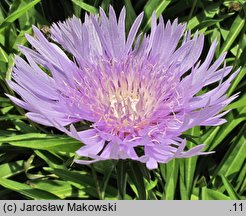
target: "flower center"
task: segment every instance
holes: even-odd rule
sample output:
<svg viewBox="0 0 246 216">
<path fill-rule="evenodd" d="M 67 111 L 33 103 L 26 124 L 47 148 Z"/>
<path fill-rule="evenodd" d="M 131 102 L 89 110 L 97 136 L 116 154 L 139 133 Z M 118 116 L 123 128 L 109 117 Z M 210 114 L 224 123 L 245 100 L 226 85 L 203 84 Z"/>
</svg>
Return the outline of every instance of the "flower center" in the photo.
<svg viewBox="0 0 246 216">
<path fill-rule="evenodd" d="M 126 93 L 125 95 L 121 95 L 123 94 L 122 93 L 113 95 L 112 96 L 110 99 L 110 107 L 113 115 L 118 119 L 120 119 L 124 121 L 133 121 L 136 120 L 138 108 L 137 110 L 137 105 L 140 99 L 139 99 L 138 95 L 130 95 Z"/>
</svg>

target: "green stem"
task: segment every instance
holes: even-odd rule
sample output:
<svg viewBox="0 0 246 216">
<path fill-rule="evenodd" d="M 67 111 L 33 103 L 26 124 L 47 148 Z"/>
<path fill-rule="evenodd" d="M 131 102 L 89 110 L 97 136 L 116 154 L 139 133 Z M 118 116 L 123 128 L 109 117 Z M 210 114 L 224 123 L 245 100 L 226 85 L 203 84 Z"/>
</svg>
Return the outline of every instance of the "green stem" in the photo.
<svg viewBox="0 0 246 216">
<path fill-rule="evenodd" d="M 189 22 L 191 18 L 195 9 L 197 2 L 197 0 L 194 0 L 192 6 L 192 7 L 188 16 L 188 20 Z"/>
<path fill-rule="evenodd" d="M 246 21 L 244 24 L 243 30 L 242 28 L 241 34 L 238 45 L 239 45 L 237 51 L 235 59 L 233 66 L 233 68 L 235 68 L 239 59 L 240 51 L 241 48 L 242 50 L 243 46 L 243 40 L 246 30 Z"/>
<path fill-rule="evenodd" d="M 125 164 L 123 160 L 119 160 L 117 166 L 117 177 L 118 193 L 118 199 L 120 200 L 124 200 L 126 191 L 126 189 L 127 175 L 125 167 Z"/>
<path fill-rule="evenodd" d="M 115 166 L 115 163 L 113 163 L 106 175 L 104 180 L 103 183 L 104 181 L 101 194 L 103 200 L 104 198 L 105 200 L 105 193 L 108 183 L 109 180 L 113 170 L 114 170 Z"/>
<path fill-rule="evenodd" d="M 91 167 L 93 178 L 95 182 L 96 189 L 98 194 L 99 199 L 102 200 L 103 198 L 100 188 L 99 182 L 98 181 L 96 172 L 93 165 L 89 166 Z"/>
</svg>

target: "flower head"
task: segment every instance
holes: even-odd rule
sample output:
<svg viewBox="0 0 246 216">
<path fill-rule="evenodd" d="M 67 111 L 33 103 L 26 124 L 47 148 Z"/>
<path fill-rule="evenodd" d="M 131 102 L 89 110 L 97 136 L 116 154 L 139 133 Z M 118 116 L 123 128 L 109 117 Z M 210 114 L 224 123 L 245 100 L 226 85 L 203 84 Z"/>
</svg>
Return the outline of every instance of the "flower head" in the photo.
<svg viewBox="0 0 246 216">
<path fill-rule="evenodd" d="M 224 81 L 222 81 L 230 72 L 233 68 L 228 66 L 220 67 L 225 58 L 225 53 L 212 63 L 213 58 L 216 47 L 216 41 L 212 44 L 204 61 L 199 60 L 204 45 L 204 36 L 197 33 L 192 37 L 184 24 L 178 24 L 177 20 L 165 24 L 161 16 L 157 22 L 155 13 L 153 14 L 150 34 L 137 34 L 144 14 L 139 15 L 134 22 L 127 36 L 125 32 L 125 11 L 123 7 L 118 20 L 112 7 L 110 7 L 108 18 L 104 11 L 100 9 L 100 16 L 87 15 L 83 24 L 80 19 L 73 17 L 65 21 L 54 24 L 51 28 L 52 42 L 48 41 L 37 28 L 33 27 L 35 37 L 26 34 L 27 39 L 34 49 L 20 46 L 20 51 L 25 55 L 26 61 L 17 56 L 12 76 L 14 81 L 8 81 L 11 88 L 19 95 L 21 99 L 8 95 L 13 102 L 27 110 L 26 116 L 30 119 L 41 124 L 55 127 L 80 141 L 84 144 L 76 153 L 80 156 L 91 158 L 93 160 L 80 160 L 76 162 L 84 164 L 106 159 L 124 159 L 128 158 L 146 163 L 149 169 L 155 169 L 159 163 L 166 163 L 174 158 L 189 157 L 206 153 L 201 151 L 204 145 L 199 145 L 185 152 L 186 141 L 180 137 L 183 132 L 195 126 L 209 125 L 213 126 L 222 124 L 226 121 L 222 117 L 227 113 L 220 111 L 238 95 L 227 98 L 225 94 L 235 76 L 236 72 Z M 81 131 L 75 128 L 73 124 L 84 120 L 90 122 L 91 129 Z M 203 87 L 219 82 L 213 89 L 203 94 L 198 94 Z M 50 75 L 43 71 L 49 71 Z"/>
</svg>

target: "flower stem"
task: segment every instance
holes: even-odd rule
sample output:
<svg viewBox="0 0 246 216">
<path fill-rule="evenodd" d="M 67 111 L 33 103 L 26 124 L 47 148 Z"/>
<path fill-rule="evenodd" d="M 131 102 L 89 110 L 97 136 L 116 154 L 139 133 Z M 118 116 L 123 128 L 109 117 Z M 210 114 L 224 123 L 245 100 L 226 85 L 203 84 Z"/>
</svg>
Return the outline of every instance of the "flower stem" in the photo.
<svg viewBox="0 0 246 216">
<path fill-rule="evenodd" d="M 126 188 L 127 176 L 125 164 L 123 160 L 119 160 L 117 166 L 117 177 L 118 193 L 118 199 L 120 200 L 124 200 L 126 191 Z"/>
<path fill-rule="evenodd" d="M 114 162 L 108 171 L 104 178 L 103 184 L 101 192 L 102 199 L 106 198 L 105 197 L 105 193 L 108 183 L 108 182 L 113 171 L 115 167 L 115 163 Z"/>
<path fill-rule="evenodd" d="M 102 193 L 101 192 L 99 183 L 97 177 L 96 172 L 93 166 L 94 165 L 90 165 L 92 172 L 93 178 L 95 182 L 96 189 L 98 194 L 99 199 L 102 200 L 103 196 L 102 198 Z"/>
</svg>

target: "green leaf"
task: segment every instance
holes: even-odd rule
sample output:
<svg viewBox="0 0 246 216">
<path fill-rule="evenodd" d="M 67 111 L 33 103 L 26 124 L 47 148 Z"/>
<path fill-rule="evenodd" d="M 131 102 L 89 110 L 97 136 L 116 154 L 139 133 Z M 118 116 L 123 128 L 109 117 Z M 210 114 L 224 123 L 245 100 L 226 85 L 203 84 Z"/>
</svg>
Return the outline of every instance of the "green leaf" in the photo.
<svg viewBox="0 0 246 216">
<path fill-rule="evenodd" d="M 233 129 L 244 120 L 245 120 L 244 114 L 246 113 L 246 107 L 244 107 L 239 113 L 239 115 L 235 117 L 230 112 L 228 115 L 228 122 L 225 124 L 214 129 L 215 133 L 215 136 L 211 136 L 207 137 L 205 140 L 201 140 L 203 141 L 201 142 L 206 144 L 206 150 L 208 150 L 210 151 L 214 149 L 218 146 Z"/>
<path fill-rule="evenodd" d="M 185 181 L 185 173 L 186 175 L 185 168 L 185 159 L 180 159 L 179 162 L 180 174 L 179 178 L 180 188 L 180 195 L 182 200 L 188 200 L 188 192 L 186 188 Z"/>
<path fill-rule="evenodd" d="M 225 187 L 225 188 L 227 191 L 231 199 L 236 200 L 240 200 L 240 197 L 239 197 L 230 183 L 227 179 L 227 178 L 222 175 L 221 174 L 222 181 Z"/>
<path fill-rule="evenodd" d="M 81 172 L 71 171 L 63 169 L 57 169 L 45 168 L 43 169 L 54 174 L 58 176 L 62 179 L 68 182 L 72 185 L 78 188 L 79 189 L 83 189 L 88 185 L 94 186 L 96 185 L 92 182 L 94 181 L 90 182 L 89 183 L 88 178 L 86 178 L 86 175 L 89 175 L 85 172 Z M 87 179 L 87 181 L 84 180 Z"/>
<path fill-rule="evenodd" d="M 208 27 L 210 27 L 214 25 L 219 25 L 217 24 L 223 21 L 224 21 L 225 18 L 229 17 L 229 15 L 225 16 L 227 17 L 223 17 L 219 19 L 207 19 L 198 24 L 194 29 L 194 31 L 199 30 L 200 33 L 205 33 Z M 214 32 L 214 29 L 213 30 Z"/>
<path fill-rule="evenodd" d="M 230 179 L 231 178 L 233 178 L 233 175 L 237 174 L 241 169 L 243 165 L 246 158 L 245 156 L 246 148 L 246 140 L 245 136 L 246 126 L 245 124 L 241 129 L 237 136 L 235 140 L 227 151 L 219 166 L 218 167 L 218 174 L 222 175 Z M 216 171 L 215 174 L 217 173 Z"/>
<path fill-rule="evenodd" d="M 43 175 L 40 173 L 36 174 L 32 174 L 27 171 L 32 167 L 32 165 L 33 161 L 35 157 L 35 155 L 33 154 L 27 159 L 29 160 L 25 161 L 24 166 L 26 177 L 30 180 L 37 179 L 45 177 L 45 175 Z M 43 165 L 41 164 L 40 164 L 41 166 Z"/>
<path fill-rule="evenodd" d="M 72 198 L 77 198 L 84 199 L 89 198 L 88 193 L 87 195 L 85 191 L 78 189 L 77 189 L 74 187 L 69 183 L 65 181 L 58 180 L 54 180 L 38 179 L 39 180 L 35 180 L 31 181 L 31 183 L 32 187 L 38 189 L 48 191 L 50 191 L 61 199 Z"/>
<path fill-rule="evenodd" d="M 7 63 L 8 61 L 8 56 L 6 52 L 0 47 L 0 61 Z"/>
<path fill-rule="evenodd" d="M 11 54 L 9 54 L 8 59 L 8 69 L 6 73 L 6 77 L 5 78 L 9 80 L 11 80 L 12 68 L 13 70 L 14 62 L 14 56 L 11 52 Z M 13 93 L 13 91 L 11 88 L 10 92 Z M 8 91 L 7 93 L 9 93 Z"/>
<path fill-rule="evenodd" d="M 49 151 L 38 150 L 34 150 L 35 154 L 44 160 L 49 166 L 49 167 L 54 168 L 65 168 L 63 164 L 63 159 L 54 153 Z"/>
<path fill-rule="evenodd" d="M 240 33 L 245 23 L 245 18 L 241 17 L 241 15 L 238 15 L 234 21 L 230 29 L 230 31 L 226 39 L 221 48 L 220 53 L 221 54 L 229 50 L 229 49 L 237 37 Z"/>
<path fill-rule="evenodd" d="M 24 195 L 29 198 L 37 200 L 45 199 L 45 200 L 49 199 L 50 200 L 58 199 L 60 198 L 51 193 L 43 190 L 38 189 L 34 189 L 30 186 L 26 184 L 3 178 L 0 178 L 0 185 L 1 185 L 6 188 L 17 192 Z"/>
<path fill-rule="evenodd" d="M 72 185 L 81 190 L 84 190 L 86 193 L 95 198 L 99 198 L 98 195 L 95 185 L 95 183 L 92 179 L 91 175 L 86 172 L 73 171 L 62 169 L 57 169 L 45 168 L 43 169 L 54 174 L 58 176 L 62 179 L 68 182 Z M 107 198 L 115 199 L 117 195 L 117 191 L 115 188 L 111 187 L 108 186 L 105 192 L 105 198 L 109 197 Z"/>
<path fill-rule="evenodd" d="M 178 174 L 179 167 L 178 160 L 176 159 L 174 159 L 172 160 L 166 164 L 160 164 L 161 172 L 161 174 L 163 178 L 165 181 L 165 193 L 163 193 L 162 198 L 163 199 L 169 200 L 173 200 L 175 196 L 176 186 L 177 186 Z M 165 172 L 164 170 L 165 168 Z"/>
<path fill-rule="evenodd" d="M 33 0 L 33 1 L 23 7 L 19 8 L 8 16 L 3 22 L 0 26 L 0 30 L 8 25 L 12 23 L 17 19 L 23 15 L 30 9 L 35 6 L 35 5 L 41 1 L 42 0 Z"/>
<path fill-rule="evenodd" d="M 147 20 L 147 24 L 145 26 L 143 31 L 146 32 L 150 28 L 152 16 L 152 14 L 155 10 L 157 18 L 164 12 L 166 8 L 172 1 L 173 0 L 163 0 L 158 4 L 155 3 L 158 1 L 148 1 L 148 3 L 145 7 L 144 9 L 146 16 Z"/>
<path fill-rule="evenodd" d="M 9 137 L 1 138 L 0 136 L 0 143 L 8 143 L 11 145 L 21 147 L 37 149 L 43 150 L 47 150 L 57 152 L 61 151 L 66 152 L 74 152 L 81 147 L 82 144 L 80 142 L 69 137 L 56 135 L 50 135 L 34 133 L 30 133 L 28 134 L 18 135 Z"/>
<path fill-rule="evenodd" d="M 132 181 L 136 187 L 138 193 L 138 198 L 141 200 L 146 200 L 146 192 L 144 180 L 144 177 L 141 171 L 141 166 L 143 166 L 143 164 L 139 164 L 139 163 L 134 161 L 130 161 L 129 166 L 130 166 L 130 170 L 128 172 L 129 177 Z"/>
<path fill-rule="evenodd" d="M 246 73 L 246 67 L 244 67 L 244 69 L 243 67 L 237 76 L 232 83 L 229 90 L 227 95 L 229 96 L 232 95 L 232 94 L 235 90 L 240 82 L 244 77 Z"/>
<path fill-rule="evenodd" d="M 0 116 L 0 121 L 12 120 L 21 119 L 26 119 L 26 117 L 25 116 L 17 115 L 3 115 L 5 116 Z"/>
<path fill-rule="evenodd" d="M 126 25 L 126 30 L 128 33 L 133 23 L 136 18 L 136 14 L 131 2 L 131 0 L 124 0 L 126 8 L 126 21 L 125 19 Z"/>
<path fill-rule="evenodd" d="M 192 30 L 195 29 L 202 21 L 205 22 L 206 20 L 210 20 L 218 13 L 220 6 L 220 4 L 218 3 L 213 3 L 206 5 L 206 7 L 201 12 L 197 14 L 190 20 L 188 20 L 187 30 L 188 29 Z M 185 21 L 187 21 L 186 19 Z"/>
<path fill-rule="evenodd" d="M 197 161 L 198 157 L 196 156 L 195 156 L 185 159 L 185 180 L 186 188 L 188 193 L 188 197 L 190 197 L 192 192 L 192 188 L 194 181 L 194 175 Z M 190 135 L 195 137 L 199 137 L 200 135 L 200 127 L 193 127 L 190 131 Z M 187 147 L 190 149 L 196 146 L 197 145 L 189 141 L 188 143 L 187 141 Z M 194 139 L 198 144 L 199 142 L 199 138 L 194 138 Z"/>
<path fill-rule="evenodd" d="M 80 7 L 84 10 L 88 12 L 93 14 L 97 14 L 98 12 L 97 8 L 95 8 L 95 7 L 85 3 L 83 1 L 77 0 L 72 0 L 73 3 Z"/>
<path fill-rule="evenodd" d="M 236 109 L 244 107 L 246 103 L 246 95 L 242 95 L 239 100 L 238 100 L 235 102 L 228 105 L 225 109 L 225 110 L 232 109 Z"/>
<path fill-rule="evenodd" d="M 149 0 L 144 7 L 144 10 L 145 14 L 148 19 L 151 18 L 152 14 L 157 7 L 158 7 L 159 1 L 154 0 L 153 2 L 153 0 Z"/>
<path fill-rule="evenodd" d="M 108 10 L 111 0 L 103 0 L 101 4 L 101 6 L 104 11 L 108 11 Z"/>
<path fill-rule="evenodd" d="M 245 182 L 246 176 L 246 160 L 244 164 L 243 163 L 242 169 L 241 169 L 236 181 L 236 185 L 237 184 L 235 188 L 236 188 L 236 192 L 237 190 L 238 192 L 243 194 L 244 192 L 245 194 L 246 184 L 246 180 Z"/>
<path fill-rule="evenodd" d="M 25 35 L 26 34 L 32 34 L 32 27 L 29 28 L 21 31 L 20 31 L 14 43 L 13 48 L 14 49 L 18 50 L 18 45 L 25 45 L 27 42 Z"/>
<path fill-rule="evenodd" d="M 24 165 L 25 161 L 24 160 L 20 160 L 18 161 L 6 163 L 0 165 L 0 177 L 3 178 L 8 178 L 20 173 L 24 172 L 25 170 Z M 32 166 L 30 167 L 28 168 L 30 169 L 34 167 Z"/>
<path fill-rule="evenodd" d="M 216 190 L 209 189 L 205 187 L 203 187 L 202 190 L 202 200 L 230 200 L 230 197 L 227 196 Z"/>
</svg>

